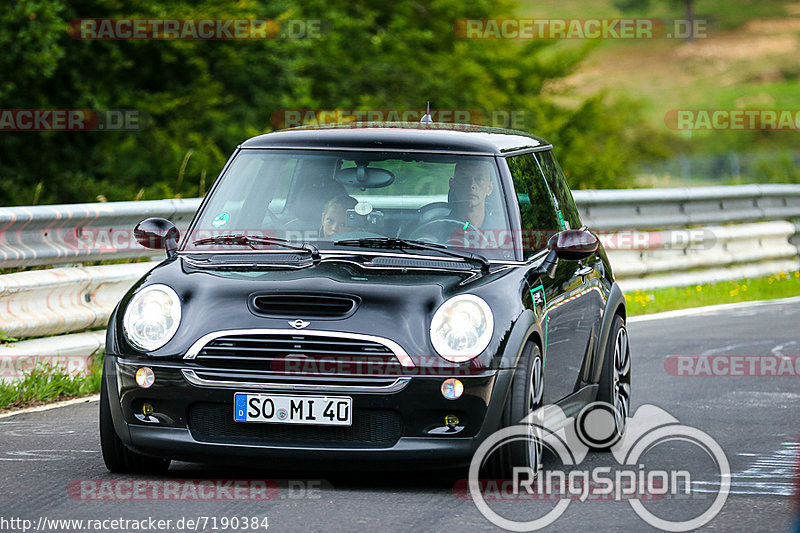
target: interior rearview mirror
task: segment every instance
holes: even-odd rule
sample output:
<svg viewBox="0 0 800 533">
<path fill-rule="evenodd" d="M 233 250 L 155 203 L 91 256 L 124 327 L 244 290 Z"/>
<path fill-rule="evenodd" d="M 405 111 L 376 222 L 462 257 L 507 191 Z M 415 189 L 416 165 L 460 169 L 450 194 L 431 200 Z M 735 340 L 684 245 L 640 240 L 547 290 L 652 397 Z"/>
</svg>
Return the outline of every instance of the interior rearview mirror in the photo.
<svg viewBox="0 0 800 533">
<path fill-rule="evenodd" d="M 387 170 L 379 168 L 368 168 L 365 164 L 339 170 L 335 175 L 335 181 L 346 186 L 357 187 L 362 189 L 385 187 L 393 183 L 395 177 L 393 173 Z"/>
</svg>

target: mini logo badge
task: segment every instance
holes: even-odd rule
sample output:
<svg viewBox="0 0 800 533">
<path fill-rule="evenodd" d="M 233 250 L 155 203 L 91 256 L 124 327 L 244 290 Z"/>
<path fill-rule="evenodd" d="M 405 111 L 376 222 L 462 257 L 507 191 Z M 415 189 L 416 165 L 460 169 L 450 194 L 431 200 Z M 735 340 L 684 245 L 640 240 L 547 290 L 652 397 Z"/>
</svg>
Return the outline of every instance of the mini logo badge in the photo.
<svg viewBox="0 0 800 533">
<path fill-rule="evenodd" d="M 310 325 L 310 322 L 305 321 L 300 319 L 298 319 L 294 321 L 288 321 L 289 325 L 296 329 L 302 329 Z"/>
</svg>

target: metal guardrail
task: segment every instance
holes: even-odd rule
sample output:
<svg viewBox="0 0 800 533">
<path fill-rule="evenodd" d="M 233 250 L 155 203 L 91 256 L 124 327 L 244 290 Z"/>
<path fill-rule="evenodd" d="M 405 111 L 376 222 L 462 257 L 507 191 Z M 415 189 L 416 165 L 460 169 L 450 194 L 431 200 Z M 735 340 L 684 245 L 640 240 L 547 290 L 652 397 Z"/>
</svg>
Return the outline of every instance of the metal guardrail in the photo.
<svg viewBox="0 0 800 533">
<path fill-rule="evenodd" d="M 607 241 L 607 248 L 620 284 L 625 291 L 666 286 L 679 286 L 800 269 L 797 246 L 800 235 L 795 219 L 800 220 L 800 185 L 746 185 L 742 186 L 665 189 L 573 191 L 583 222 Z M 0 268 L 83 263 L 102 260 L 155 256 L 153 252 L 135 243 L 131 229 L 143 218 L 157 216 L 172 220 L 183 232 L 200 204 L 200 199 L 0 208 Z M 128 288 L 156 263 L 151 262 L 89 267 L 73 266 L 0 275 L 0 330 L 13 337 L 32 337 L 54 335 L 104 327 L 114 306 Z M 23 341 L 0 347 L 0 361 L 5 353 L 10 356 L 94 353 L 103 343 L 97 332 Z M 683 238 L 688 230 L 695 238 Z M 621 233 L 627 241 L 617 239 Z"/>
<path fill-rule="evenodd" d="M 585 224 L 594 229 L 628 229 L 677 228 L 713 224 L 724 224 L 800 218 L 800 185 L 787 185 L 776 184 L 685 188 L 661 188 L 651 189 L 574 191 L 573 194 Z"/>
<path fill-rule="evenodd" d="M 152 256 L 152 252 L 132 242 L 131 228 L 142 219 L 153 216 L 170 219 L 180 229 L 185 229 L 199 206 L 201 198 L 147 201 L 0 208 L 0 268 L 70 263 Z M 800 219 L 800 185 L 744 185 L 744 186 L 652 189 L 575 191 L 574 196 L 585 224 L 596 230 L 679 228 L 699 225 L 774 220 Z M 117 240 L 121 234 L 124 238 L 122 242 Z"/>
<path fill-rule="evenodd" d="M 71 374 L 87 374 L 90 368 L 93 355 L 104 352 L 105 342 L 105 331 L 90 331 L 44 338 L 6 344 L 0 344 L 0 381 L 11 381 L 21 379 L 26 371 L 30 371 L 37 363 L 59 366 Z"/>
<path fill-rule="evenodd" d="M 0 268 L 88 262 L 109 259 L 122 259 L 152 256 L 153 252 L 142 247 L 132 241 L 132 228 L 144 218 L 157 216 L 172 220 L 180 230 L 186 228 L 200 204 L 201 199 L 170 199 L 152 201 L 101 203 L 0 208 Z M 122 242 L 118 240 L 120 236 L 126 237 Z"/>
<path fill-rule="evenodd" d="M 186 228 L 198 207 L 201 198 L 148 201 L 0 208 L 0 268 L 71 263 L 152 256 L 152 252 L 131 241 L 130 229 L 139 221 L 150 216 L 158 216 L 172 220 L 180 230 Z M 603 230 L 677 228 L 699 225 L 800 218 L 800 185 L 744 185 L 744 186 L 652 189 L 573 191 L 574 196 L 585 223 L 592 229 Z M 127 235 L 123 243 L 115 240 L 121 235 Z"/>
<path fill-rule="evenodd" d="M 3 310 L 0 320 L 0 330 L 10 337 L 37 337 L 105 327 L 111 312 L 130 286 L 158 263 L 152 262 L 101 266 L 61 268 L 14 273 L 0 276 L 0 300 Z"/>
<path fill-rule="evenodd" d="M 725 226 L 705 226 L 691 230 L 671 230 L 635 233 L 631 240 L 637 239 L 643 244 L 620 247 L 607 246 L 615 275 L 623 290 L 627 291 L 700 284 L 749 277 L 757 277 L 782 271 L 792 271 L 800 268 L 798 247 L 790 242 L 797 233 L 796 225 L 787 221 L 771 221 Z M 601 239 L 614 239 L 615 234 L 601 234 Z"/>
</svg>

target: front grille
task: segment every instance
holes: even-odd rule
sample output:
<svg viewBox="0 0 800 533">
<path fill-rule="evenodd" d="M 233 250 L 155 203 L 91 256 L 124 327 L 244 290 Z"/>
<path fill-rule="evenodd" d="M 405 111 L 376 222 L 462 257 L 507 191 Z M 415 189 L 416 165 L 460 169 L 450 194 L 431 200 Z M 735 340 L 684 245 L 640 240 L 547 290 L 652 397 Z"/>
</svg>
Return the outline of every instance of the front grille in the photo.
<svg viewBox="0 0 800 533">
<path fill-rule="evenodd" d="M 252 308 L 256 313 L 271 316 L 299 318 L 332 318 L 348 316 L 356 307 L 358 302 L 355 298 L 346 296 L 307 294 L 269 294 L 255 296 L 252 300 Z"/>
<path fill-rule="evenodd" d="M 233 421 L 233 404 L 197 403 L 190 406 L 188 419 L 190 431 L 195 440 L 203 442 L 258 445 L 333 447 L 364 448 L 389 448 L 397 442 L 402 434 L 402 419 L 397 412 L 389 410 L 355 409 L 353 413 L 353 425 L 348 427 L 265 423 L 245 423 Z"/>
<path fill-rule="evenodd" d="M 316 335 L 284 333 L 242 334 L 221 336 L 208 342 L 194 357 L 194 362 L 206 368 L 224 370 L 249 370 L 284 376 L 377 376 L 384 375 L 397 376 L 403 374 L 403 367 L 391 349 L 375 341 L 345 338 L 332 335 Z"/>
</svg>

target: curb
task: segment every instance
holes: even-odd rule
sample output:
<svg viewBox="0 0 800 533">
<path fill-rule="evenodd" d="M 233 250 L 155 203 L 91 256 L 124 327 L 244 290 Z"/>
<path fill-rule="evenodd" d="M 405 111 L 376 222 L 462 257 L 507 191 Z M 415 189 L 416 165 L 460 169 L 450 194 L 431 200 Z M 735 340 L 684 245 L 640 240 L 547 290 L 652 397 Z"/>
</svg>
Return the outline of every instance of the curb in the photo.
<svg viewBox="0 0 800 533">
<path fill-rule="evenodd" d="M 0 419 L 3 419 L 21 414 L 37 412 L 64 407 L 71 405 L 98 401 L 100 397 L 99 393 L 90 396 L 86 396 L 49 404 L 21 409 L 0 414 Z"/>
</svg>

